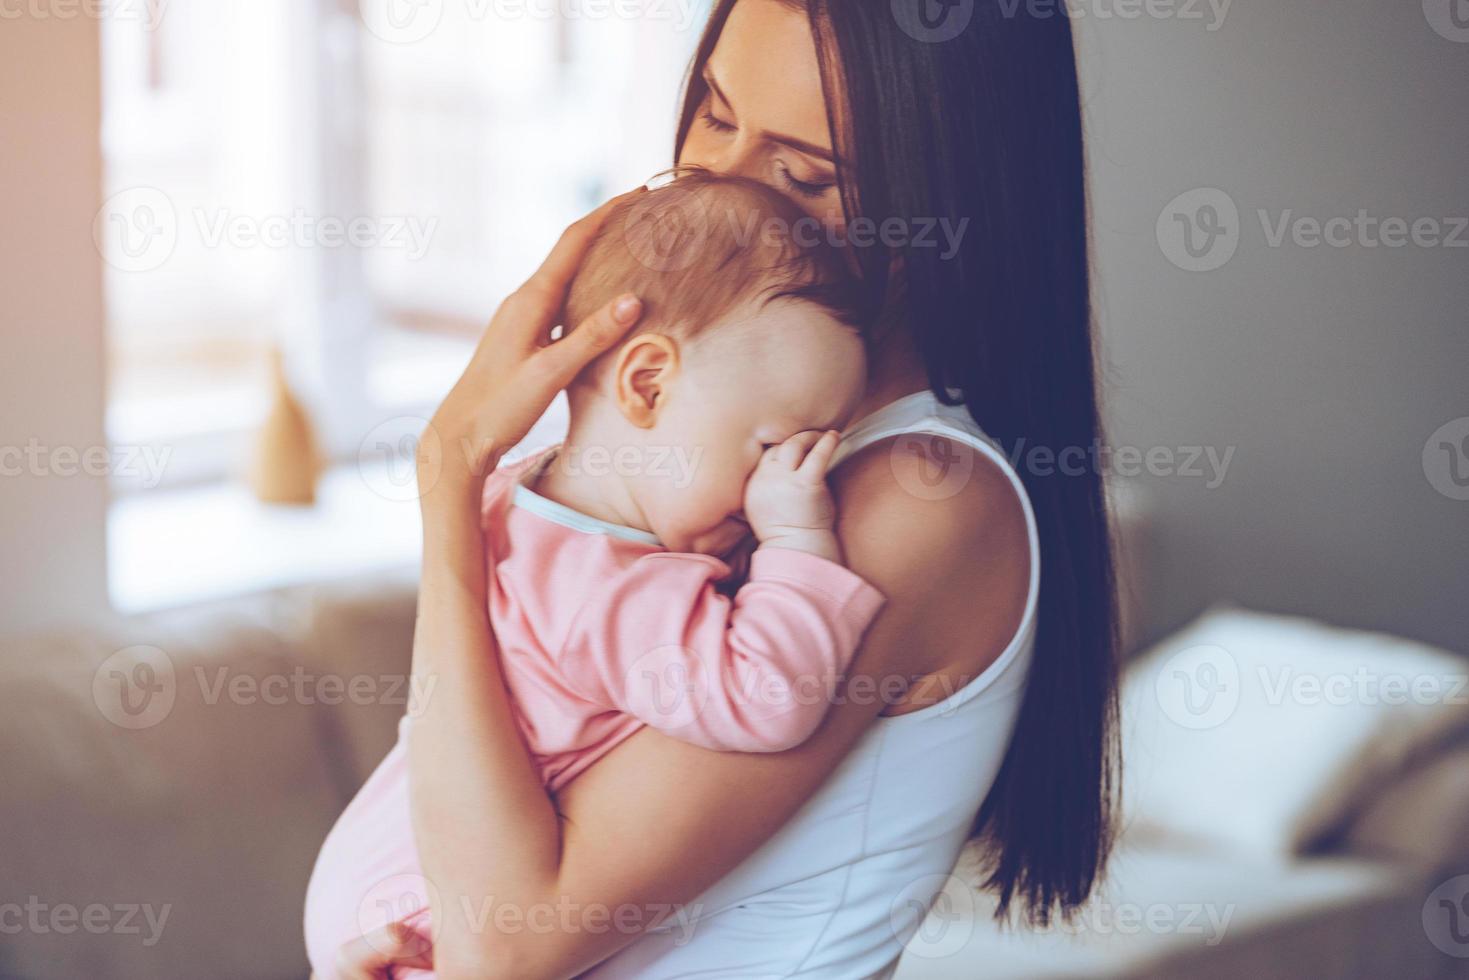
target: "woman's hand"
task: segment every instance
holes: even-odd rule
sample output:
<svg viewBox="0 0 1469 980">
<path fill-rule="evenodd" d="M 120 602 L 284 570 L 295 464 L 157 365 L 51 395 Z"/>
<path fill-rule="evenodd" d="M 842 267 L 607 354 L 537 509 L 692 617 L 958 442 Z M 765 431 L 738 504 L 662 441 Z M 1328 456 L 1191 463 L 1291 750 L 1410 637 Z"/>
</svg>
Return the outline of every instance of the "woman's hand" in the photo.
<svg viewBox="0 0 1469 980">
<path fill-rule="evenodd" d="M 584 366 L 622 339 L 641 314 L 641 302 L 631 294 L 621 294 L 558 340 L 551 342 L 570 282 L 609 210 L 618 202 L 645 189 L 639 188 L 610 200 L 569 227 L 538 270 L 501 304 L 483 335 L 465 371 L 438 408 L 420 442 L 417 477 L 424 509 L 432 508 L 434 500 L 457 495 L 433 493 L 446 483 L 458 490 L 461 480 L 483 479 L 508 449 L 520 441 L 559 393 Z"/>
<path fill-rule="evenodd" d="M 400 922 L 393 922 L 343 945 L 338 952 L 337 975 L 342 980 L 390 980 L 396 968 L 413 968 L 428 970 L 433 969 L 432 950 L 424 948 L 423 937 L 416 931 Z"/>
</svg>

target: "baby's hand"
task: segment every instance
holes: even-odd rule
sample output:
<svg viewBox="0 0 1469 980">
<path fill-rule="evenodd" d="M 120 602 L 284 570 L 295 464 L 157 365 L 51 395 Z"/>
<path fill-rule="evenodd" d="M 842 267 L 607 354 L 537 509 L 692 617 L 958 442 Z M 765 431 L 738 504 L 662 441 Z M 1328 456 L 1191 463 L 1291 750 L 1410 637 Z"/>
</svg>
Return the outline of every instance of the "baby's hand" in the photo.
<svg viewBox="0 0 1469 980">
<path fill-rule="evenodd" d="M 788 547 L 839 562 L 841 554 L 833 528 L 836 516 L 835 507 L 825 480 L 827 470 L 839 441 L 838 432 L 804 431 L 764 452 L 745 489 L 745 516 L 761 546 Z"/>
</svg>

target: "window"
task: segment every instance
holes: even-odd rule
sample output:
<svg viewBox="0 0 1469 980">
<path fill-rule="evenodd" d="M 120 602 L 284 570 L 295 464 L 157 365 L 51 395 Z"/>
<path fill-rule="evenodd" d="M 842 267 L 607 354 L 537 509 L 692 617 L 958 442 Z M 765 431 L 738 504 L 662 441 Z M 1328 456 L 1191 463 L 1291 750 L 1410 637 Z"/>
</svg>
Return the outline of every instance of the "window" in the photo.
<svg viewBox="0 0 1469 980">
<path fill-rule="evenodd" d="M 197 488 L 218 495 L 240 471 L 270 399 L 267 365 L 276 348 L 328 461 L 354 469 L 400 443 L 381 434 L 425 417 L 462 369 L 480 329 L 502 296 L 533 270 L 565 225 L 590 207 L 669 164 L 680 81 L 704 18 L 691 9 L 649 1 L 636 17 L 618 17 L 629 5 L 506 4 L 480 0 L 362 0 L 176 0 L 148 7 L 149 16 L 104 21 L 104 142 L 109 198 L 94 230 L 106 262 L 109 315 L 109 437 L 117 446 L 148 446 L 165 465 L 121 472 L 113 479 L 118 499 Z M 127 554 L 135 533 L 113 535 L 114 586 L 146 563 Z"/>
</svg>

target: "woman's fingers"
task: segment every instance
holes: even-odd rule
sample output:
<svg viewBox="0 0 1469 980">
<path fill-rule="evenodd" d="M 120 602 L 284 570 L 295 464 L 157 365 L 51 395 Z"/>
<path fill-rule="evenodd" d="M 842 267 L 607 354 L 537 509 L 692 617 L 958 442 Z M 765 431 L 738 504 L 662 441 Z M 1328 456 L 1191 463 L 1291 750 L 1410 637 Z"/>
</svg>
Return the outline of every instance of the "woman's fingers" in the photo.
<svg viewBox="0 0 1469 980">
<path fill-rule="evenodd" d="M 582 255 L 590 244 L 612 209 L 620 202 L 645 192 L 647 187 L 641 186 L 613 197 L 576 221 L 565 230 L 551 252 L 531 278 L 530 282 L 549 287 L 565 287 L 575 273 Z"/>
<path fill-rule="evenodd" d="M 427 970 L 433 967 L 431 949 L 427 948 L 423 936 L 415 930 L 399 922 L 393 922 L 342 945 L 338 953 L 338 976 L 345 980 L 388 980 L 394 967 L 409 967 Z"/>
<path fill-rule="evenodd" d="M 541 384 L 550 388 L 551 396 L 567 386 L 588 363 L 618 343 L 639 320 L 642 312 L 641 300 L 628 292 L 619 296 L 590 316 L 561 339 L 538 351 L 533 357 L 542 362 L 536 377 Z"/>
<path fill-rule="evenodd" d="M 568 227 L 562 234 L 548 256 L 517 293 L 530 309 L 522 309 L 513 322 L 522 330 L 533 328 L 530 334 L 522 333 L 521 339 L 537 344 L 544 340 L 565 298 L 565 293 L 583 258 L 610 211 L 622 200 L 645 191 L 645 187 L 640 187 L 612 198 Z"/>
<path fill-rule="evenodd" d="M 546 343 L 564 305 L 568 284 L 609 211 L 629 194 L 612 199 L 570 227 L 537 272 L 500 305 L 461 376 L 440 405 L 431 423 L 444 446 L 471 445 L 467 473 L 482 474 L 493 467 L 505 450 L 519 442 L 556 396 L 588 362 L 618 342 L 639 319 L 643 308 L 634 296 L 619 297 L 555 343 Z"/>
</svg>

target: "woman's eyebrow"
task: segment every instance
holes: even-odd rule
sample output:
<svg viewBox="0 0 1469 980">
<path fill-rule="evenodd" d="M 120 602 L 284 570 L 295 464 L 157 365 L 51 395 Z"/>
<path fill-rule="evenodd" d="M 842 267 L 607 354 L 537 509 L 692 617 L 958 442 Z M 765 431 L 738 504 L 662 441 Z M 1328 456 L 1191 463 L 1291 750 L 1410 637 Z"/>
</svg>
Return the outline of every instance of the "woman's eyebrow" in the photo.
<svg viewBox="0 0 1469 980">
<path fill-rule="evenodd" d="M 758 135 L 766 139 L 780 143 L 798 151 L 821 159 L 835 166 L 840 162 L 830 149 L 790 136 L 762 130 Z M 710 67 L 706 65 L 702 74 L 703 79 L 717 98 L 727 106 L 734 105 L 718 84 Z"/>
</svg>

